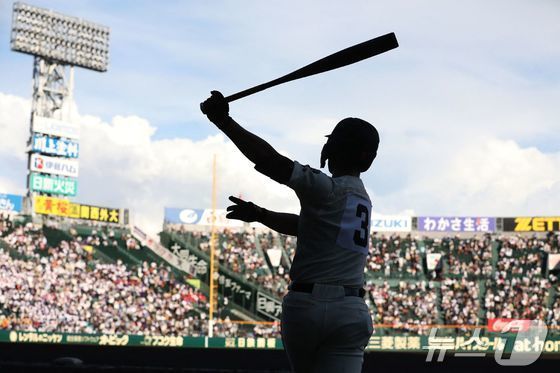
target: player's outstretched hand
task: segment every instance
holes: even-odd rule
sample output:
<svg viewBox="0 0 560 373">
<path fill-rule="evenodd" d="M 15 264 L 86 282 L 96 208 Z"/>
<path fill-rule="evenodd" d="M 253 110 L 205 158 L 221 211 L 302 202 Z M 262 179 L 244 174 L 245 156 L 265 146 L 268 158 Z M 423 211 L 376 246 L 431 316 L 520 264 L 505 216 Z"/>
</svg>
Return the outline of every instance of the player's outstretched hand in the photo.
<svg viewBox="0 0 560 373">
<path fill-rule="evenodd" d="M 235 204 L 227 207 L 228 214 L 226 216 L 227 218 L 241 220 L 247 222 L 252 222 L 259 221 L 259 219 L 262 215 L 263 209 L 251 202 L 244 201 L 240 199 L 230 195 L 229 200 Z"/>
<path fill-rule="evenodd" d="M 201 111 L 206 115 L 211 122 L 220 127 L 226 124 L 229 117 L 229 104 L 225 99 L 222 93 L 218 91 L 211 91 L 211 96 L 207 100 L 200 104 Z"/>
</svg>

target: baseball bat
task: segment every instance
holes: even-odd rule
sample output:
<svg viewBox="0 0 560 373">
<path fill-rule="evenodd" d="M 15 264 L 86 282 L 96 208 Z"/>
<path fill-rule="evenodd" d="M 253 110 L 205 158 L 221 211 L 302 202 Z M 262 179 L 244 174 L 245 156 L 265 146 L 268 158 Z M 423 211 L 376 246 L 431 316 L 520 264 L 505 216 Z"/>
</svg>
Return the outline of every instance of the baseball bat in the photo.
<svg viewBox="0 0 560 373">
<path fill-rule="evenodd" d="M 342 50 L 323 58 L 281 77 L 239 92 L 226 97 L 226 102 L 231 102 L 277 85 L 328 71 L 349 65 L 374 56 L 398 47 L 398 42 L 394 33 L 389 33 Z"/>
</svg>

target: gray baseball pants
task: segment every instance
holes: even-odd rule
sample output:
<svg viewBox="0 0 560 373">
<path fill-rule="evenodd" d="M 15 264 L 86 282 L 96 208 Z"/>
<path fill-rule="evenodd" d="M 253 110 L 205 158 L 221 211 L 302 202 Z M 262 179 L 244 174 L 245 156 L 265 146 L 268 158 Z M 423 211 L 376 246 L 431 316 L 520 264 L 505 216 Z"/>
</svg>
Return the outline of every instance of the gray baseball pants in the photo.
<svg viewBox="0 0 560 373">
<path fill-rule="evenodd" d="M 362 298 L 354 296 L 345 296 L 343 286 L 315 284 L 312 293 L 290 291 L 283 299 L 281 326 L 283 343 L 293 370 L 298 373 L 330 373 L 359 373 L 362 369 L 364 350 L 373 332 L 373 326 L 367 305 Z"/>
</svg>

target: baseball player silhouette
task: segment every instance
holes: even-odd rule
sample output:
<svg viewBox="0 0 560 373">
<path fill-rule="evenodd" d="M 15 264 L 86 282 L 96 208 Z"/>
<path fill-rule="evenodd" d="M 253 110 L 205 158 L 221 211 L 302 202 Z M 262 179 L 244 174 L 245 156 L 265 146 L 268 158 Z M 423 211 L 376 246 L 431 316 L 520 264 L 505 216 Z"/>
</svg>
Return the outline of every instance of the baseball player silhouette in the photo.
<svg viewBox="0 0 560 373">
<path fill-rule="evenodd" d="M 345 118 L 337 124 L 322 149 L 320 161 L 322 169 L 327 163 L 331 176 L 279 154 L 270 144 L 242 127 L 229 116 L 229 105 L 220 92 L 212 90 L 211 97 L 201 104 L 201 109 L 214 124 L 229 137 L 244 155 L 255 164 L 255 169 L 268 177 L 293 189 L 300 201 L 301 210 L 299 215 L 271 211 L 235 197 L 228 197 L 234 204 L 228 207 L 228 218 L 251 222 L 259 222 L 280 233 L 297 236 L 297 246 L 290 272 L 291 284 L 282 304 L 281 330 L 283 343 L 293 370 L 297 372 L 361 372 L 364 350 L 374 329 L 368 308 L 363 299 L 364 270 L 368 249 L 371 202 L 359 175 L 368 170 L 377 154 L 379 135 L 374 126 L 359 118 Z"/>
</svg>

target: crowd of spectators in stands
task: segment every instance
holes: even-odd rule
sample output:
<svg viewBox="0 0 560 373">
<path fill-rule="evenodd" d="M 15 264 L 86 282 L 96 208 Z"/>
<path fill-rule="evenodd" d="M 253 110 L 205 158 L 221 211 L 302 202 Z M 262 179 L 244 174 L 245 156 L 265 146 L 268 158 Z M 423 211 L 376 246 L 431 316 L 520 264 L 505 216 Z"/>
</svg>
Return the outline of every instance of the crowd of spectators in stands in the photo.
<svg viewBox="0 0 560 373">
<path fill-rule="evenodd" d="M 550 310 L 547 306 L 548 294 L 551 284 L 547 279 L 538 277 L 514 277 L 510 279 L 498 276 L 493 280 L 486 280 L 486 287 L 485 304 L 486 314 L 486 318 L 504 318 L 533 319 L 546 320 L 549 315 Z"/>
<path fill-rule="evenodd" d="M 7 234 L 12 230 L 14 225 L 11 216 L 8 214 L 0 213 L 0 237 L 2 237 L 6 234 Z"/>
<path fill-rule="evenodd" d="M 91 248 L 108 247 L 137 249 L 141 246 L 129 233 L 97 228 L 84 236 L 70 230 L 69 238 L 52 247 L 43 230 L 31 224 L 14 226 L 10 217 L 2 215 L 0 219 L 0 235 L 10 249 L 0 250 L 0 328 L 26 330 L 115 334 L 186 335 L 206 335 L 208 302 L 202 293 L 174 274 L 168 266 L 145 262 L 138 266 L 126 265 L 122 262 L 102 263 L 93 257 Z M 394 330 L 416 334 L 429 334 L 429 329 L 422 326 L 441 323 L 454 324 L 484 325 L 488 318 L 507 318 L 540 319 L 557 328 L 560 320 L 560 286 L 557 275 L 544 276 L 546 253 L 559 253 L 558 236 L 537 237 L 513 235 L 499 237 L 443 238 L 430 240 L 403 235 L 372 235 L 366 276 L 368 280 L 366 301 L 370 304 L 375 324 L 391 325 Z M 288 268 L 295 252 L 296 241 L 294 237 L 224 230 L 218 234 L 217 256 L 220 262 L 245 280 L 257 284 L 280 298 L 285 292 L 288 281 Z M 242 325 L 227 318 L 214 325 L 214 336 L 279 336 L 278 324 Z M 423 281 L 428 273 L 424 260 L 428 252 L 438 252 L 444 255 L 446 269 L 438 282 Z M 279 245 L 284 251 L 279 267 L 272 266 L 266 255 L 267 250 Z M 208 252 L 209 234 L 199 232 L 191 234 L 202 251 Z M 484 280 L 484 289 L 478 285 Z M 380 282 L 380 278 L 393 280 Z"/>
<path fill-rule="evenodd" d="M 106 243 L 95 231 L 89 237 L 68 241 L 62 241 L 54 247 L 49 246 L 43 231 L 30 224 L 18 227 L 4 238 L 17 257 L 0 248 L 0 328 L 28 331 L 83 333 L 163 335 L 183 335 L 194 336 L 207 334 L 207 314 L 208 304 L 205 295 L 180 279 L 175 278 L 169 267 L 160 264 L 143 262 L 139 267 L 128 267 L 121 262 L 104 263 L 94 260 L 88 247 L 111 243 L 109 238 Z M 240 329 L 244 336 L 267 336 L 274 332 L 260 326 L 250 326 Z"/>
<path fill-rule="evenodd" d="M 225 229 L 217 235 L 216 253 L 220 263 L 233 272 L 238 274 L 246 280 L 255 284 L 277 296 L 283 296 L 286 290 L 288 278 L 288 271 L 282 266 L 275 268 L 268 264 L 265 258 L 266 249 L 273 247 L 271 235 L 264 233 L 259 234 L 251 231 L 237 232 Z M 194 234 L 189 232 L 182 235 L 198 243 L 198 248 L 204 252 L 208 253 L 210 244 L 210 234 L 202 233 Z M 258 240 L 261 247 L 260 253 L 256 247 L 256 240 Z"/>
<path fill-rule="evenodd" d="M 368 275 L 379 278 L 415 278 L 419 277 L 423 274 L 421 256 L 415 241 L 408 235 L 402 237 L 396 234 L 388 236 L 382 235 L 379 236 L 374 233 L 371 238 L 367 267 Z"/>
<path fill-rule="evenodd" d="M 480 310 L 479 291 L 478 284 L 474 281 L 467 280 L 465 277 L 461 279 L 445 279 L 441 285 L 441 311 L 444 324 L 451 325 L 478 325 L 480 322 L 479 314 Z"/>
<path fill-rule="evenodd" d="M 421 326 L 437 324 L 438 311 L 437 306 L 437 295 L 436 290 L 431 283 L 425 281 L 415 282 L 410 282 L 400 281 L 397 286 L 392 286 L 387 282 L 380 284 L 371 284 L 367 285 L 366 290 L 369 295 L 367 300 L 370 304 L 370 307 L 373 311 L 374 323 L 389 326 L 394 330 L 409 332 L 416 334 L 429 334 L 429 329 Z"/>
<path fill-rule="evenodd" d="M 532 277 L 540 277 L 542 272 L 542 255 L 545 243 L 542 239 L 534 237 L 510 236 L 498 238 L 497 240 L 499 247 L 498 259 L 496 271 L 496 276 L 504 278 L 509 278 L 517 276 Z"/>
<path fill-rule="evenodd" d="M 491 276 L 493 271 L 492 264 L 492 241 L 490 235 L 484 235 L 486 236 L 463 239 L 456 238 L 449 241 L 449 255 L 447 255 L 449 267 L 449 274 L 457 275 L 471 279 Z"/>
</svg>

